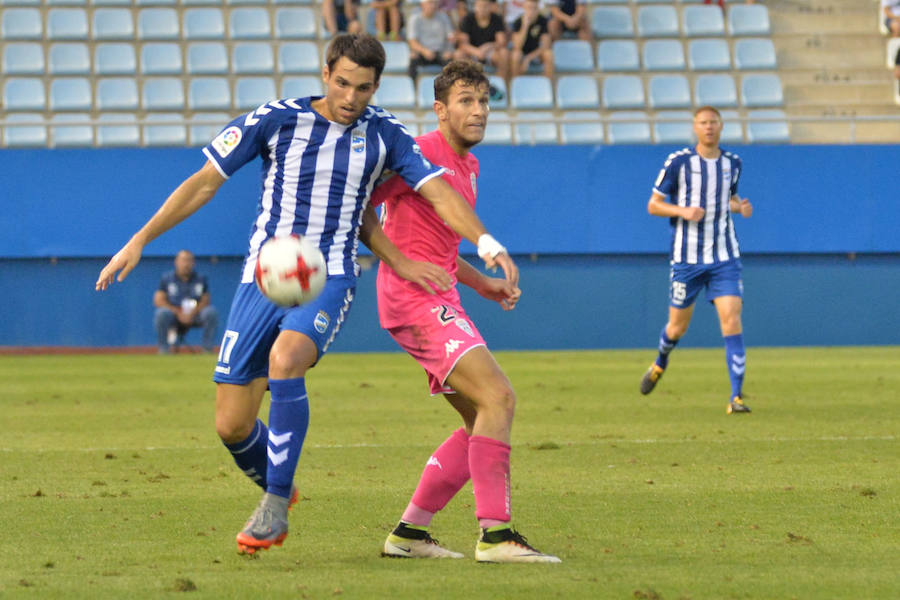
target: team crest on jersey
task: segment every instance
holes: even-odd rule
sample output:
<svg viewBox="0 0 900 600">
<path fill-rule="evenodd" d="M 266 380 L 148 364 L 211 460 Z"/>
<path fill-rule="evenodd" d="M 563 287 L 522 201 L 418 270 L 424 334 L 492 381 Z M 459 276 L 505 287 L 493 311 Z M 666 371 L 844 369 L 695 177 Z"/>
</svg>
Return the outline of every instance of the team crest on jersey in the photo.
<svg viewBox="0 0 900 600">
<path fill-rule="evenodd" d="M 363 132 L 357 130 L 352 132 L 351 137 L 351 150 L 356 153 L 361 153 L 365 152 L 366 146 L 366 140 Z"/>
<path fill-rule="evenodd" d="M 330 322 L 330 317 L 324 310 L 320 310 L 317 314 L 314 319 L 314 327 L 319 334 L 324 334 L 326 331 Z"/>
<path fill-rule="evenodd" d="M 415 154 L 419 155 L 423 163 L 426 168 L 431 169 L 432 165 L 428 159 L 424 157 L 421 149 L 418 144 L 414 144 L 412 149 Z"/>
<path fill-rule="evenodd" d="M 470 180 L 473 193 L 474 196 L 477 197 L 477 191 L 476 176 L 474 172 L 470 172 Z"/>
<path fill-rule="evenodd" d="M 240 143 L 242 136 L 241 129 L 235 126 L 231 126 L 223 131 L 213 140 L 211 144 L 213 148 L 221 157 L 225 157 Z"/>
<path fill-rule="evenodd" d="M 455 321 L 455 325 L 460 329 L 471 337 L 475 337 L 471 327 L 467 321 L 467 320 L 458 317 Z"/>
</svg>

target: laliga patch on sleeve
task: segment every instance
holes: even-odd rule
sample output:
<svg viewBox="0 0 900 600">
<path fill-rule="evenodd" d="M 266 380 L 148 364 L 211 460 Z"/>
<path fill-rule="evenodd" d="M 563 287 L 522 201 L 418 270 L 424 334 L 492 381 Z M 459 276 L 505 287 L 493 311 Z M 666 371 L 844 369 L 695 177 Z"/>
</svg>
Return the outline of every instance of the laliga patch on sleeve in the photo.
<svg viewBox="0 0 900 600">
<path fill-rule="evenodd" d="M 214 150 L 223 158 L 229 155 L 232 151 L 241 141 L 242 135 L 241 129 L 233 125 L 222 132 L 210 143 Z"/>
</svg>

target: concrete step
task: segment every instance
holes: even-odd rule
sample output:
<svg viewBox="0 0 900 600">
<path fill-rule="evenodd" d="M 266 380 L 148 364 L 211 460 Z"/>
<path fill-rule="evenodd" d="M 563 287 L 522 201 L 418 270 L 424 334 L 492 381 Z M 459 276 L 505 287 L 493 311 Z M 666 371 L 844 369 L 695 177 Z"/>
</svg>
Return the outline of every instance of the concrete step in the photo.
<svg viewBox="0 0 900 600">
<path fill-rule="evenodd" d="M 785 104 L 790 107 L 797 106 L 826 106 L 830 105 L 839 106 L 863 106 L 871 104 L 884 105 L 892 100 L 894 93 L 894 85 L 890 82 L 864 84 L 860 83 L 849 85 L 837 85 L 826 83 L 784 86 Z"/>
<path fill-rule="evenodd" d="M 834 120 L 830 121 L 802 122 L 794 121 L 789 124 L 792 143 L 826 144 L 869 143 L 895 143 L 900 135 L 900 121 L 870 121 Z"/>
<path fill-rule="evenodd" d="M 844 67 L 854 67 L 870 65 L 883 64 L 886 56 L 886 41 L 882 36 L 867 34 L 846 34 L 810 35 L 785 34 L 773 36 L 779 68 Z"/>
<path fill-rule="evenodd" d="M 778 73 L 783 85 L 798 85 L 829 84 L 837 86 L 852 86 L 862 84 L 885 83 L 894 81 L 893 72 L 883 67 L 861 67 L 855 69 L 843 68 L 782 69 Z"/>
<path fill-rule="evenodd" d="M 831 3 L 814 6 L 808 3 L 776 2 L 769 6 L 770 20 L 775 34 L 792 33 L 869 33 L 878 34 L 878 4 L 871 4 L 864 0 L 853 4 L 839 4 Z"/>
</svg>

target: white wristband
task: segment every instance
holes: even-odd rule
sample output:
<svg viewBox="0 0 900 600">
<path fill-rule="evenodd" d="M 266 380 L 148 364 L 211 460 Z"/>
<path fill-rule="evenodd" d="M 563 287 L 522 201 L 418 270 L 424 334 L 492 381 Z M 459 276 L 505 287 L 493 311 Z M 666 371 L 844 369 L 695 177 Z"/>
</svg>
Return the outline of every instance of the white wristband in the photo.
<svg viewBox="0 0 900 600">
<path fill-rule="evenodd" d="M 497 240 L 487 233 L 480 235 L 477 244 L 477 252 L 480 257 L 485 260 L 495 258 L 498 254 L 506 252 L 506 248 L 500 244 Z"/>
</svg>

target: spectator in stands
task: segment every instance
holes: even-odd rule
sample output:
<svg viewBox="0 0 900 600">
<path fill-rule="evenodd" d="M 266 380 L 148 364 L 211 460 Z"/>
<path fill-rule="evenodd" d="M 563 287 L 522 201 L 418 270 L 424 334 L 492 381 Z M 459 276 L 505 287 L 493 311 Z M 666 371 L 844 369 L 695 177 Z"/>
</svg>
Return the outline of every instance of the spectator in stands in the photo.
<svg viewBox="0 0 900 600">
<path fill-rule="evenodd" d="M 884 16 L 884 23 L 892 37 L 900 37 L 900 0 L 881 0 L 881 4 Z"/>
<path fill-rule="evenodd" d="M 525 0 L 504 0 L 503 3 L 501 12 L 508 30 L 513 31 L 513 25 L 518 18 L 523 14 L 524 10 Z"/>
<path fill-rule="evenodd" d="M 167 354 L 176 350 L 185 333 L 192 327 L 203 327 L 202 345 L 206 351 L 212 352 L 215 346 L 218 320 L 217 310 L 210 304 L 210 295 L 208 282 L 206 277 L 195 272 L 195 257 L 189 250 L 180 250 L 174 260 L 175 271 L 166 272 L 162 277 L 159 287 L 154 294 L 153 301 L 155 307 L 154 324 L 157 334 L 158 349 L 161 354 Z"/>
<path fill-rule="evenodd" d="M 564 33 L 569 32 L 576 34 L 579 39 L 589 41 L 593 38 L 586 4 L 586 0 L 557 0 L 550 8 L 549 32 L 552 40 L 557 40 L 563 37 Z"/>
<path fill-rule="evenodd" d="M 467 15 L 461 22 L 459 28 L 459 44 L 454 58 L 459 60 L 472 59 L 482 63 L 493 65 L 496 69 L 498 76 L 507 79 L 509 66 L 509 54 L 507 50 L 507 38 L 504 23 L 502 17 L 492 10 L 490 0 L 475 0 L 472 12 Z"/>
<path fill-rule="evenodd" d="M 554 73 L 553 54 L 548 26 L 548 19 L 541 13 L 538 0 L 525 0 L 523 14 L 513 23 L 512 32 L 512 46 L 511 73 L 513 77 L 526 73 L 533 62 L 538 62 L 543 64 L 545 76 L 552 78 Z"/>
<path fill-rule="evenodd" d="M 376 37 L 380 40 L 400 40 L 400 32 L 403 26 L 402 0 L 372 0 L 370 3 L 370 8 L 374 15 L 374 26 L 376 33 Z"/>
<path fill-rule="evenodd" d="M 438 10 L 437 0 L 421 0 L 421 11 L 412 15 L 409 23 L 407 39 L 410 50 L 410 57 L 409 74 L 412 79 L 416 79 L 419 67 L 426 65 L 433 65 L 442 67 L 453 58 L 456 31 L 448 15 Z"/>
<path fill-rule="evenodd" d="M 900 46 L 898 46 L 897 52 L 894 59 L 894 75 L 898 82 L 898 94 L 900 94 Z"/>
<path fill-rule="evenodd" d="M 326 31 L 332 37 L 342 32 L 357 34 L 362 32 L 362 26 L 359 20 L 359 15 L 358 8 L 359 0 L 323 0 L 321 9 Z"/>
</svg>

